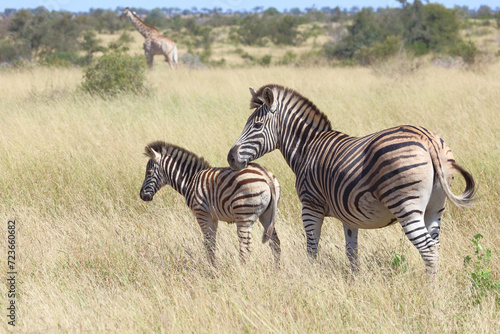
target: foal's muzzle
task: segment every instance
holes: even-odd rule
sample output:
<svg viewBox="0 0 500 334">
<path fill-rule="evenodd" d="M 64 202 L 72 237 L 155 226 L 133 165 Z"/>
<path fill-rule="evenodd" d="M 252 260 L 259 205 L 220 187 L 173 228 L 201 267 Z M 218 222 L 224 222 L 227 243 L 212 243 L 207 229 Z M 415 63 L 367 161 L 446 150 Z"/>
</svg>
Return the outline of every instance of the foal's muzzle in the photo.
<svg viewBox="0 0 500 334">
<path fill-rule="evenodd" d="M 150 193 L 147 193 L 142 190 L 141 190 L 140 194 L 140 198 L 144 201 L 151 201 L 153 198 L 154 194 Z"/>
</svg>

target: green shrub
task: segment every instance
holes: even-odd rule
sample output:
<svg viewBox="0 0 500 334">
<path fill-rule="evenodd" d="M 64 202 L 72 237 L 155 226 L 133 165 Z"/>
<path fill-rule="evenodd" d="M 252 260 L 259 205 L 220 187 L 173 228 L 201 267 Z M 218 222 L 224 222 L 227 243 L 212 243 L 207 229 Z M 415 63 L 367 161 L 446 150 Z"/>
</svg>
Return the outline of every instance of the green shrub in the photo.
<svg viewBox="0 0 500 334">
<path fill-rule="evenodd" d="M 0 42 L 0 63 L 6 62 L 9 63 L 23 58 L 30 59 L 30 51 L 26 47 L 19 43 L 13 43 L 10 41 L 5 40 Z"/>
<path fill-rule="evenodd" d="M 146 63 L 144 57 L 138 55 L 133 57 L 126 54 L 118 53 L 106 54 L 99 58 L 91 65 L 87 68 L 84 74 L 84 80 L 82 86 L 83 90 L 92 94 L 105 95 L 115 95 L 124 92 L 131 92 L 137 94 L 145 92 L 145 77 Z"/>
<path fill-rule="evenodd" d="M 68 52 L 58 51 L 60 52 L 55 52 L 46 56 L 43 62 L 44 65 L 48 66 L 65 67 L 69 67 L 73 65 L 81 65 L 85 63 L 86 57 L 80 57 L 77 53 L 73 52 Z"/>
<path fill-rule="evenodd" d="M 406 261 L 406 257 L 404 255 L 400 254 L 394 252 L 393 255 L 391 262 L 391 266 L 392 270 L 396 273 L 403 273 L 407 272 L 408 268 L 408 265 Z"/>
<path fill-rule="evenodd" d="M 280 62 L 281 64 L 286 65 L 295 63 L 297 59 L 298 55 L 294 52 L 290 50 L 288 50 L 283 56 Z"/>
<path fill-rule="evenodd" d="M 415 42 L 409 46 L 409 48 L 413 53 L 416 56 L 420 56 L 425 54 L 429 52 L 430 49 L 426 43 L 422 41 L 417 41 Z"/>
<path fill-rule="evenodd" d="M 266 55 L 265 55 L 257 61 L 259 65 L 265 66 L 269 66 L 271 62 L 272 56 L 268 54 Z"/>
<path fill-rule="evenodd" d="M 469 276 L 472 284 L 474 301 L 475 304 L 480 304 L 483 298 L 489 293 L 494 294 L 497 304 L 500 304 L 500 282 L 493 279 L 493 275 L 489 266 L 492 256 L 490 249 L 484 249 L 482 245 L 478 242 L 483 238 L 483 235 L 479 233 L 473 236 L 475 237 L 471 240 L 475 247 L 475 251 L 473 256 L 466 256 L 464 259 L 465 271 Z"/>
<path fill-rule="evenodd" d="M 476 56 L 478 55 L 480 51 L 476 46 L 474 42 L 469 40 L 470 41 L 458 43 L 452 50 L 451 53 L 456 56 L 460 56 L 466 64 L 471 65 L 475 63 Z"/>
<path fill-rule="evenodd" d="M 397 54 L 403 42 L 396 36 L 389 36 L 382 42 L 377 42 L 373 43 L 370 47 L 364 46 L 355 52 L 354 57 L 361 65 L 370 65 L 378 61 L 383 61 Z"/>
</svg>

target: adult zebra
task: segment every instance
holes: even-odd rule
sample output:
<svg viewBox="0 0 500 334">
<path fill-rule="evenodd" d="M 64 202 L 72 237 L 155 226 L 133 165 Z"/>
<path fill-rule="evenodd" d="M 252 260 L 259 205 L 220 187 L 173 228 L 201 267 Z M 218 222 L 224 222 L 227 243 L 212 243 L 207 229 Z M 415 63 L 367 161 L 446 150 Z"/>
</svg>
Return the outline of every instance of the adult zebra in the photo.
<svg viewBox="0 0 500 334">
<path fill-rule="evenodd" d="M 277 178 L 265 168 L 257 164 L 251 164 L 243 170 L 235 171 L 229 168 L 213 168 L 203 159 L 193 153 L 182 148 L 162 141 L 157 141 L 145 146 L 145 155 L 150 158 L 147 164 L 145 178 L 140 193 L 141 200 L 150 201 L 158 190 L 165 185 L 169 185 L 186 198 L 186 203 L 195 215 L 204 236 L 210 262 L 215 266 L 215 259 L 216 233 L 219 220 L 236 223 L 239 240 L 240 258 L 244 263 L 249 253 L 252 240 L 251 229 L 254 222 L 259 219 L 264 228 L 263 243 L 269 240 L 276 264 L 279 264 L 280 250 L 280 241 L 274 228 L 277 207 L 280 194 L 280 187 Z"/>
<path fill-rule="evenodd" d="M 436 274 L 439 255 L 439 242 L 440 222 L 447 196 L 456 206 L 466 206 L 472 203 L 476 188 L 472 176 L 456 163 L 450 149 L 438 136 L 421 127 L 413 126 L 399 126 L 361 137 L 352 137 L 332 129 L 330 121 L 313 103 L 293 90 L 277 85 L 265 85 L 256 92 L 250 87 L 252 96 L 250 107 L 256 109 L 249 118 L 240 136 L 228 154 L 228 163 L 235 170 L 246 167 L 249 162 L 275 149 L 279 149 L 296 176 L 296 190 L 302 205 L 302 218 L 307 238 L 307 252 L 315 259 L 324 216 L 333 216 L 343 223 L 347 255 L 354 273 L 357 268 L 357 237 L 359 228 L 369 229 L 385 227 L 399 221 L 406 235 L 418 250 L 425 263 L 427 273 Z M 466 182 L 466 189 L 460 196 L 453 195 L 449 187 L 455 170 L 459 170 Z"/>
</svg>

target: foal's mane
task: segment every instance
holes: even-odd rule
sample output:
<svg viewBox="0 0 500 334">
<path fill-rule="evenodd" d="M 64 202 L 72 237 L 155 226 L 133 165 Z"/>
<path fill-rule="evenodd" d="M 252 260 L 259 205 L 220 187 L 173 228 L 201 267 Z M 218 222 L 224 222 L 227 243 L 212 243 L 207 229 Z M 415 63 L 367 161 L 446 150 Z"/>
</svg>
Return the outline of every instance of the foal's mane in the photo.
<svg viewBox="0 0 500 334">
<path fill-rule="evenodd" d="M 212 166 L 203 158 L 186 149 L 173 144 L 167 143 L 163 141 L 156 141 L 147 145 L 147 146 L 163 156 L 167 155 L 171 156 L 175 154 L 178 158 L 185 154 L 193 159 L 197 161 L 197 165 L 204 169 Z M 146 156 L 150 157 L 149 156 L 146 150 Z"/>
</svg>

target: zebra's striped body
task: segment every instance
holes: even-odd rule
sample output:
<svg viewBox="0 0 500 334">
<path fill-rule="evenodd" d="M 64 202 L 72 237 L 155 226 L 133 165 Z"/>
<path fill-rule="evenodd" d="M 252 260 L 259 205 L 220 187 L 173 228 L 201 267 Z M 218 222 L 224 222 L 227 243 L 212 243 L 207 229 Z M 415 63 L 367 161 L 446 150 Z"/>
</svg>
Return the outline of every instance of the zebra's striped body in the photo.
<svg viewBox="0 0 500 334">
<path fill-rule="evenodd" d="M 399 126 L 362 137 L 352 137 L 332 129 L 329 120 L 314 104 L 294 91 L 277 85 L 267 85 L 256 92 L 252 90 L 251 108 L 257 108 L 250 117 L 241 135 L 228 154 L 228 162 L 233 169 L 243 168 L 251 161 L 275 149 L 279 149 L 296 176 L 296 190 L 302 205 L 302 218 L 307 238 L 307 251 L 315 259 L 324 216 L 333 216 L 343 222 L 346 241 L 346 252 L 354 272 L 357 267 L 357 236 L 359 228 L 365 229 L 382 228 L 398 221 L 409 239 L 419 251 L 429 273 L 436 273 L 439 254 L 439 242 L 440 222 L 447 196 L 455 205 L 462 206 L 470 204 L 475 191 L 474 181 L 471 175 L 456 164 L 449 148 L 438 136 L 421 127 L 411 126 Z M 466 191 L 457 197 L 451 193 L 450 186 L 454 170 L 458 170 L 466 179 Z"/>
<path fill-rule="evenodd" d="M 251 229 L 254 222 L 259 218 L 264 228 L 263 243 L 270 239 L 270 246 L 278 264 L 280 253 L 280 242 L 274 227 L 277 207 L 280 194 L 280 187 L 276 177 L 263 167 L 257 164 L 251 164 L 246 168 L 235 172 L 230 168 L 213 168 L 202 158 L 180 147 L 162 142 L 155 142 L 146 146 L 146 154 L 150 159 L 147 165 L 145 180 L 140 192 L 141 199 L 148 201 L 152 200 L 155 193 L 164 185 L 169 185 L 185 197 L 187 204 L 195 215 L 204 235 L 210 262 L 215 265 L 214 253 L 217 227 L 219 219 L 230 223 L 236 223 L 240 246 L 240 257 L 244 262 L 250 250 L 251 242 Z"/>
</svg>

